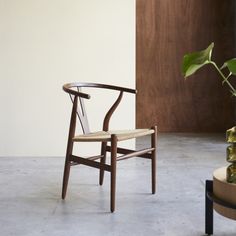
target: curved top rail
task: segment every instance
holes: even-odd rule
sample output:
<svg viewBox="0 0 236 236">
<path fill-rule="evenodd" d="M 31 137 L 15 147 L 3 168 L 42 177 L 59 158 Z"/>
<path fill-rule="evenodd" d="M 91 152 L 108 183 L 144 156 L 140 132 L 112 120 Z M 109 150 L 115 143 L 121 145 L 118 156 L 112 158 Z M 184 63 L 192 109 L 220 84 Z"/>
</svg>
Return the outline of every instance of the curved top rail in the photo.
<svg viewBox="0 0 236 236">
<path fill-rule="evenodd" d="M 63 86 L 63 90 L 68 93 L 76 96 L 82 97 L 88 99 L 90 99 L 90 95 L 88 94 L 77 91 L 76 91 L 70 88 L 78 87 L 82 87 L 80 86 L 78 86 L 77 83 L 69 83 L 64 85 Z"/>
<path fill-rule="evenodd" d="M 104 84 L 92 83 L 88 83 L 76 82 L 74 83 L 70 83 L 66 84 L 63 86 L 63 90 L 68 93 L 79 96 L 85 98 L 89 99 L 90 97 L 90 95 L 85 93 L 79 92 L 72 89 L 70 88 L 77 87 L 89 87 L 100 88 L 116 90 L 125 92 L 137 94 L 137 90 L 132 89 L 128 88 L 111 85 Z"/>
</svg>

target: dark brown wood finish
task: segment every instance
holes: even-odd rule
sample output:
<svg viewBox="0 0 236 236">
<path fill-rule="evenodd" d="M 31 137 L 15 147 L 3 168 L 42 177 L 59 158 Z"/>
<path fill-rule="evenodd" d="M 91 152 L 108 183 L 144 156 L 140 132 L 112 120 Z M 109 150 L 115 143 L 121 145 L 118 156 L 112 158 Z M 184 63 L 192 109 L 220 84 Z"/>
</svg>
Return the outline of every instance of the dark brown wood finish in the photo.
<svg viewBox="0 0 236 236">
<path fill-rule="evenodd" d="M 101 148 L 101 152 L 102 158 L 101 156 L 100 162 L 101 164 L 105 164 L 106 162 L 106 157 L 107 149 L 106 151 L 107 146 L 107 142 L 102 142 Z M 101 185 L 103 184 L 104 176 L 104 169 L 102 168 L 100 169 L 99 178 L 99 184 Z"/>
<path fill-rule="evenodd" d="M 114 212 L 115 208 L 115 201 L 116 183 L 116 174 L 117 150 L 117 139 L 116 135 L 112 135 L 111 138 L 111 177 L 110 175 L 111 179 L 110 181 L 111 191 L 110 190 L 111 197 L 110 208 L 111 212 Z"/>
<path fill-rule="evenodd" d="M 71 115 L 70 125 L 68 139 L 67 144 L 67 148 L 65 161 L 64 170 L 63 180 L 62 193 L 62 199 L 64 199 L 66 195 L 68 183 L 70 171 L 71 161 L 70 156 L 72 155 L 73 147 L 73 142 L 72 140 L 75 134 L 76 122 L 76 116 L 77 110 L 78 98 L 79 97 L 75 96 L 73 101 L 73 105 Z"/>
<path fill-rule="evenodd" d="M 151 174 L 152 172 L 152 194 L 155 194 L 156 190 L 156 166 L 157 156 L 157 152 L 155 150 L 157 146 L 157 128 L 155 125 L 153 128 L 155 132 L 152 134 L 151 139 L 151 146 L 155 149 L 152 152 L 151 158 L 152 162 L 152 167 L 151 167 L 152 169 Z"/>
<path fill-rule="evenodd" d="M 137 90 L 123 87 L 111 85 L 103 84 L 91 83 L 87 83 L 77 82 L 75 83 L 70 83 L 63 85 L 63 90 L 68 93 L 70 94 L 77 95 L 81 97 L 83 97 L 88 99 L 91 97 L 88 94 L 76 92 L 76 91 L 71 88 L 74 88 L 88 87 L 95 88 L 101 88 L 115 90 L 131 93 L 137 94 Z"/>
<path fill-rule="evenodd" d="M 137 39 L 136 43 L 137 51 L 136 66 L 137 82 L 136 80 L 138 90 L 136 108 L 137 115 L 136 122 L 137 128 L 148 127 L 157 123 L 159 131 L 170 132 L 209 132 L 222 131 L 234 125 L 234 109 L 233 100 L 226 85 L 222 87 L 221 81 L 219 76 L 211 66 L 204 68 L 185 82 L 181 73 L 181 66 L 183 55 L 189 52 L 206 48 L 211 42 L 215 42 L 214 58 L 220 66 L 224 61 L 235 56 L 235 36 L 234 38 L 235 25 L 234 21 L 235 15 L 235 0 L 141 0 L 137 0 L 136 8 L 137 10 Z"/>
<path fill-rule="evenodd" d="M 121 154 L 129 154 L 135 152 L 135 150 L 132 150 L 118 147 L 117 150 L 118 153 Z M 136 151 L 135 156 L 138 157 L 149 159 L 151 159 L 151 153 L 143 153 L 139 155 L 138 155 Z M 111 148 L 112 147 L 108 146 L 106 148 L 107 151 L 111 152 Z M 149 148 L 145 150 L 148 151 L 148 152 L 153 150 L 152 148 Z"/>
<path fill-rule="evenodd" d="M 136 90 L 120 87 L 101 84 L 79 83 L 71 83 L 63 86 L 63 90 L 69 93 L 73 104 L 72 109 L 70 126 L 64 171 L 62 194 L 62 198 L 65 199 L 70 171 L 70 167 L 77 164 L 81 164 L 95 168 L 100 169 L 99 184 L 102 185 L 104 177 L 104 171 L 110 172 L 111 182 L 110 180 L 111 188 L 110 195 L 111 199 L 110 204 L 110 209 L 113 213 L 115 209 L 116 174 L 116 167 L 117 161 L 139 156 L 151 160 L 152 164 L 151 173 L 152 171 L 152 193 L 155 193 L 156 163 L 155 161 L 156 157 L 156 143 L 155 139 L 157 134 L 157 128 L 155 127 L 151 130 L 145 130 L 139 135 L 152 135 L 151 148 L 147 148 L 140 150 L 135 150 L 125 149 L 117 147 L 118 141 L 118 135 L 112 134 L 109 140 L 111 145 L 107 147 L 107 142 L 101 141 L 101 139 L 93 140 L 101 143 L 101 154 L 96 156 L 86 157 L 77 156 L 73 154 L 73 147 L 76 125 L 76 115 L 77 115 L 84 133 L 88 135 L 89 131 L 88 126 L 87 117 L 83 101 L 84 98 L 89 99 L 90 95 L 82 92 L 81 87 L 87 87 L 102 88 L 116 90 L 120 91 L 118 97 L 106 114 L 103 123 L 103 131 L 108 131 L 109 127 L 109 122 L 112 115 L 121 101 L 123 94 L 123 92 L 136 93 Z M 110 165 L 106 163 L 106 153 L 111 152 L 111 158 Z M 135 133 L 132 137 L 128 131 L 129 136 L 121 140 L 135 138 Z M 118 157 L 117 154 L 125 154 Z M 95 161 L 100 158 L 100 162 Z"/>
<path fill-rule="evenodd" d="M 104 131 L 108 131 L 109 129 L 109 122 L 112 115 L 118 106 L 123 96 L 123 91 L 120 91 L 120 93 L 117 99 L 110 109 L 109 110 L 105 116 L 103 124 L 103 129 Z"/>
<path fill-rule="evenodd" d="M 141 157 L 142 155 L 148 153 L 146 152 L 151 152 L 155 150 L 155 148 L 147 148 L 140 150 L 136 152 L 132 152 L 128 153 L 125 155 L 119 156 L 117 159 L 117 161 L 125 160 L 133 157 L 139 157 L 139 156 Z"/>
<path fill-rule="evenodd" d="M 76 163 L 85 165 L 95 168 L 100 169 L 101 167 L 105 170 L 111 172 L 111 166 L 106 164 L 102 164 L 89 159 L 90 158 L 85 158 L 73 155 L 71 155 L 70 158 L 70 160 Z"/>
</svg>

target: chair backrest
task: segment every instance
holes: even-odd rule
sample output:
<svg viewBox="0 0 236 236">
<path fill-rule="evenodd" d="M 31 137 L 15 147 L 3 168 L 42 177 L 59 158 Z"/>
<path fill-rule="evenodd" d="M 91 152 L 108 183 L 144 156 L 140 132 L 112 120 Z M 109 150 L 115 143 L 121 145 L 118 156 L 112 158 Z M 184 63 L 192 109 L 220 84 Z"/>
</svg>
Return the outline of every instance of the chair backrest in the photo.
<svg viewBox="0 0 236 236">
<path fill-rule="evenodd" d="M 137 92 L 138 91 L 132 89 L 105 84 L 87 83 L 83 83 L 77 82 L 79 83 L 72 83 L 66 84 L 63 86 L 63 90 L 69 94 L 73 105 L 71 117 L 71 122 L 70 126 L 74 126 L 73 130 L 74 130 L 76 123 L 76 114 L 78 117 L 84 134 L 90 133 L 89 125 L 85 107 L 83 98 L 84 99 L 90 99 L 90 95 L 82 92 L 82 88 L 85 87 L 89 87 L 107 89 L 116 90 L 120 91 L 119 96 L 111 107 L 106 114 L 103 123 L 103 130 L 106 131 L 109 129 L 109 122 L 112 115 L 115 110 L 119 104 L 122 98 L 124 92 L 132 93 L 136 94 Z"/>
</svg>

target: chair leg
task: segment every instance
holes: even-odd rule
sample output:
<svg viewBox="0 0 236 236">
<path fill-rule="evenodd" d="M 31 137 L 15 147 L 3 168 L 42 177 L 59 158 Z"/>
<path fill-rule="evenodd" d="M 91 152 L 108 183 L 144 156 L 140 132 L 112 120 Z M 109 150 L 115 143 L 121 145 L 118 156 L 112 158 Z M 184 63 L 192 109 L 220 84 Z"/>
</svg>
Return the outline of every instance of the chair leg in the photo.
<svg viewBox="0 0 236 236">
<path fill-rule="evenodd" d="M 68 159 L 70 158 L 66 157 L 66 159 L 64 169 L 63 181 L 62 188 L 62 199 L 65 199 L 67 190 L 68 183 L 70 171 L 70 161 Z"/>
<path fill-rule="evenodd" d="M 152 194 L 155 194 L 156 190 L 156 166 L 157 150 L 157 126 L 155 126 L 151 129 L 154 129 L 154 132 L 151 137 L 151 147 L 155 148 L 154 149 L 152 152 L 151 164 L 152 174 Z"/>
<path fill-rule="evenodd" d="M 111 212 L 114 212 L 115 208 L 115 201 L 116 183 L 116 166 L 117 148 L 117 137 L 116 135 L 112 135 L 111 138 L 111 178 L 110 182 L 111 186 L 110 193 L 110 208 Z"/>
<path fill-rule="evenodd" d="M 66 157 L 64 169 L 63 181 L 62 188 L 62 199 L 65 199 L 67 190 L 68 183 L 70 171 L 71 164 L 70 163 L 70 155 L 72 154 L 73 146 L 73 142 L 71 138 L 70 137 L 69 135 L 68 141 L 66 155 Z"/>
<path fill-rule="evenodd" d="M 65 162 L 63 179 L 62 190 L 62 199 L 65 199 L 67 190 L 68 183 L 70 171 L 70 166 L 71 168 L 70 161 L 70 155 L 72 154 L 73 148 L 73 143 L 72 139 L 75 133 L 76 121 L 76 114 L 77 108 L 78 98 L 76 95 L 74 98 L 73 107 L 71 115 L 70 125 L 68 139 L 67 143 L 66 158 Z"/>
<path fill-rule="evenodd" d="M 103 142 L 102 144 L 101 151 L 101 155 L 103 156 L 100 161 L 101 164 L 105 164 L 106 160 L 106 150 L 107 142 Z M 99 174 L 99 184 L 101 185 L 103 184 L 104 176 L 104 170 L 105 169 L 101 168 Z"/>
</svg>

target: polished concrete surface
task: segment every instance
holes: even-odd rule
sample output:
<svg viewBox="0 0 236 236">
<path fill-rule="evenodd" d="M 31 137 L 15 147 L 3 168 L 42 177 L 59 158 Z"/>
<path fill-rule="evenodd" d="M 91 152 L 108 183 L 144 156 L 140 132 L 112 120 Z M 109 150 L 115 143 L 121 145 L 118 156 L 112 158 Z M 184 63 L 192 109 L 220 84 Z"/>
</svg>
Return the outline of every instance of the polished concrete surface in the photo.
<svg viewBox="0 0 236 236">
<path fill-rule="evenodd" d="M 150 160 L 135 158 L 118 163 L 116 210 L 113 214 L 109 212 L 109 173 L 106 172 L 104 186 L 98 186 L 98 170 L 84 166 L 76 166 L 72 168 L 67 197 L 65 201 L 60 199 L 61 184 L 64 159 L 60 157 L 48 157 L 35 158 L 23 157 L 11 158 L 0 157 L 0 236 L 39 236 L 43 235 L 54 236 L 75 236 L 112 235 L 121 236 L 127 235 L 136 236 L 199 236 L 204 235 L 204 184 L 206 179 L 211 179 L 213 170 L 227 164 L 225 160 L 225 149 L 227 145 L 224 139 L 224 135 L 218 134 L 160 134 L 158 142 L 158 187 L 156 196 L 151 194 L 150 175 Z M 215 212 L 214 236 L 236 236 L 236 222 L 222 217 Z M 141 147 L 149 141 L 145 139 L 139 139 L 137 145 Z"/>
</svg>

